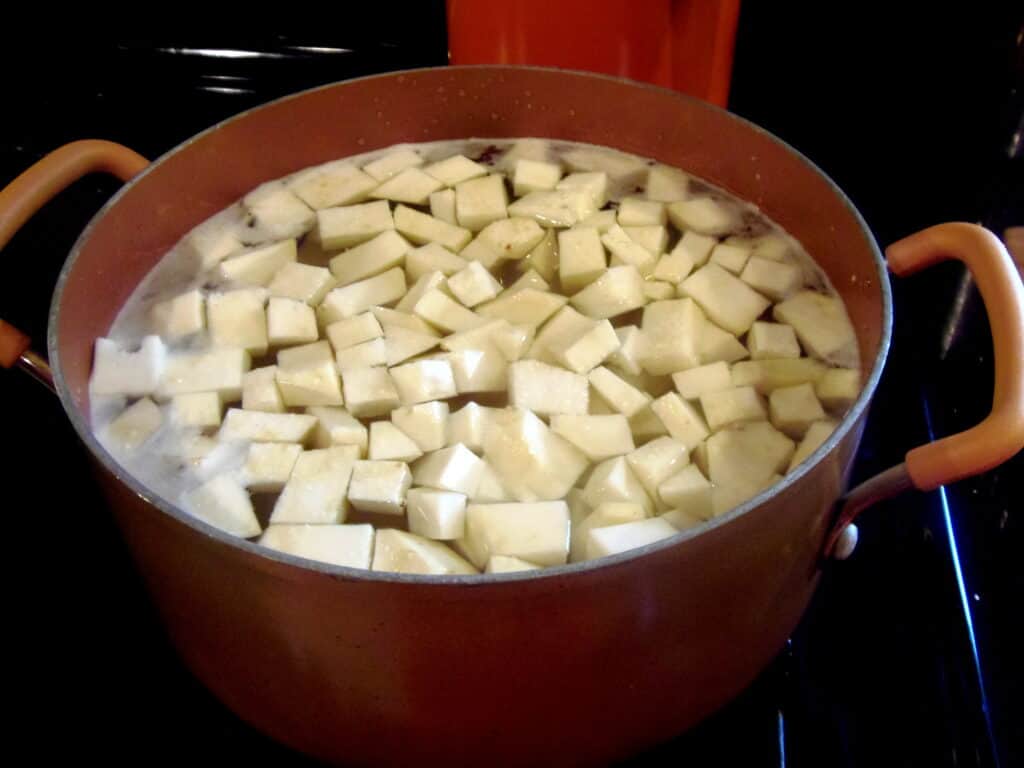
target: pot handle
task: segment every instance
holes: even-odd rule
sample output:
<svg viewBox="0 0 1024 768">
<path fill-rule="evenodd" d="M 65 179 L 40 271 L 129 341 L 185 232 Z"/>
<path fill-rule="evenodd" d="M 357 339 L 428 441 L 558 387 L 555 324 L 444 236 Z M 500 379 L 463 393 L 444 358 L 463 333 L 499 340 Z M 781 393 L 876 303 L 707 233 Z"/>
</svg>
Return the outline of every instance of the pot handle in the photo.
<svg viewBox="0 0 1024 768">
<path fill-rule="evenodd" d="M 137 174 L 149 164 L 148 160 L 128 148 L 112 142 L 97 140 L 82 140 L 67 144 L 46 155 L 16 178 L 0 191 L 0 251 L 4 248 L 23 224 L 43 206 L 71 184 L 86 175 L 95 172 L 109 173 L 126 182 Z M 30 338 L 13 326 L 0 319 L 0 367 L 7 368 L 19 366 L 54 392 L 52 374 L 46 359 L 30 350 Z"/>
<path fill-rule="evenodd" d="M 910 450 L 904 462 L 866 481 L 849 492 L 841 503 L 839 515 L 826 542 L 825 555 L 842 558 L 850 553 L 856 540 L 855 528 L 849 526 L 860 512 L 874 504 L 911 488 L 926 491 L 984 472 L 1008 460 L 1024 447 L 1024 287 L 1013 260 L 998 238 L 987 229 L 970 223 L 949 223 L 931 227 L 890 245 L 885 253 L 890 272 L 898 276 L 907 276 L 944 260 L 958 259 L 968 267 L 983 299 L 990 323 L 994 353 L 995 383 L 991 412 L 981 423 L 965 431 Z"/>
</svg>

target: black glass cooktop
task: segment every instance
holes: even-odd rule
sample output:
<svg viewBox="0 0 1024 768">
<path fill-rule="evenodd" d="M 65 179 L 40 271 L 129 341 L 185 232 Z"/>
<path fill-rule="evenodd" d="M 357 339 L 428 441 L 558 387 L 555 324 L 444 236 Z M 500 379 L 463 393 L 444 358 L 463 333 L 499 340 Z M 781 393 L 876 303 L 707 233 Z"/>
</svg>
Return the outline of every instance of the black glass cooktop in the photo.
<svg viewBox="0 0 1024 768">
<path fill-rule="evenodd" d="M 688 734 L 628 762 L 632 765 L 753 766 L 1011 766 L 1021 760 L 1019 638 L 1013 631 L 1022 593 L 1020 503 L 1024 463 L 1019 456 L 1001 470 L 935 493 L 910 495 L 872 509 L 861 521 L 861 542 L 853 559 L 828 566 L 814 602 L 784 652 L 741 697 Z M 100 497 L 83 452 L 55 399 L 26 377 L 0 372 L 0 405 L 7 444 L 4 461 L 7 599 L 9 743 L 44 758 L 206 762 L 220 758 L 284 765 L 309 763 L 240 723 L 191 676 L 171 650 Z M 902 21 L 853 13 L 811 18 L 748 5 L 741 19 L 731 109 L 774 131 L 809 155 L 851 195 L 883 244 L 941 219 L 981 220 L 996 228 L 1021 222 L 1015 178 L 1021 162 L 1004 154 L 1020 109 L 1012 57 L 1018 20 L 1009 13 Z M 157 35 L 150 31 L 21 41 L 0 53 L 3 71 L 13 74 L 8 112 L 0 126 L 0 183 L 64 141 L 89 137 L 114 139 L 152 158 L 221 118 L 288 92 L 361 74 L 446 62 L 443 7 L 420 2 L 401 14 L 368 11 L 327 31 L 266 35 L 215 32 Z M 896 329 L 888 367 L 876 397 L 854 475 L 859 479 L 899 462 L 907 448 L 970 425 L 984 416 L 991 398 L 991 344 L 979 300 L 954 266 L 895 283 Z M 117 184 L 91 178 L 77 184 L 28 224 L 3 253 L 0 315 L 43 339 L 50 293 L 61 263 L 78 233 Z"/>
</svg>

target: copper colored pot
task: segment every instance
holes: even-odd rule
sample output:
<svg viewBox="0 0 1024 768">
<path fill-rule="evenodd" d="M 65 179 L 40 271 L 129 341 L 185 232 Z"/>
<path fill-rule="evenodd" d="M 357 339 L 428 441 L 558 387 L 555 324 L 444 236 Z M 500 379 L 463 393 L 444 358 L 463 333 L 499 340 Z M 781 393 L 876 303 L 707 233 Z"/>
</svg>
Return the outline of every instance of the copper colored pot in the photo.
<svg viewBox="0 0 1024 768">
<path fill-rule="evenodd" d="M 719 109 L 677 93 L 613 78 L 552 70 L 487 66 L 422 70 L 364 78 L 304 92 L 227 120 L 151 163 L 116 145 L 86 141 L 57 150 L 0 193 L 0 247 L 41 203 L 86 171 L 105 170 L 131 180 L 90 223 L 67 260 L 54 295 L 47 341 L 53 384 L 70 419 L 93 457 L 120 526 L 179 652 L 198 677 L 244 720 L 299 751 L 348 764 L 594 764 L 629 754 L 685 730 L 739 693 L 775 655 L 802 616 L 838 533 L 865 505 L 912 486 L 928 489 L 992 467 L 1015 453 L 1024 442 L 1024 291 L 1012 263 L 995 236 L 969 224 L 940 225 L 889 247 L 889 269 L 904 275 L 946 257 L 966 260 L 990 309 L 997 368 L 993 416 L 971 431 L 910 452 L 905 463 L 850 492 L 835 513 L 889 345 L 892 307 L 885 264 L 865 224 L 845 196 L 809 161 L 764 131 Z M 703 527 L 612 558 L 524 575 L 424 578 L 313 565 L 225 535 L 190 517 L 125 474 L 89 433 L 87 391 L 93 340 L 107 331 L 119 307 L 159 257 L 194 226 L 262 182 L 323 161 L 397 143 L 467 137 L 543 136 L 608 145 L 687 169 L 756 204 L 806 245 L 842 294 L 857 330 L 865 374 L 864 391 L 839 428 L 808 462 L 773 488 Z M 0 322 L 0 360 L 48 374 L 24 337 Z M 628 105 L 631 121 L 607 120 L 608 104 Z"/>
</svg>

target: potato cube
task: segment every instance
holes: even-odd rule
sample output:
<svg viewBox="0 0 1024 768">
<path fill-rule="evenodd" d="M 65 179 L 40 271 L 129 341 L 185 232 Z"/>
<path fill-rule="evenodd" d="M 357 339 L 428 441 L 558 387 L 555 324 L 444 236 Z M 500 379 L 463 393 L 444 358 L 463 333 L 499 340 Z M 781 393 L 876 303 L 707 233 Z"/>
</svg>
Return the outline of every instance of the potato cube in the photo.
<svg viewBox="0 0 1024 768">
<path fill-rule="evenodd" d="M 327 294 L 320 308 L 320 316 L 325 326 L 340 320 L 356 316 L 377 305 L 385 305 L 398 300 L 406 293 L 406 286 L 404 272 L 396 267 L 376 276 L 332 290 Z"/>
<path fill-rule="evenodd" d="M 435 290 L 440 290 L 447 295 L 451 295 L 447 285 L 447 281 L 443 273 L 439 271 L 434 271 L 426 274 L 417 279 L 413 285 L 394 307 L 394 311 L 401 313 L 412 313 L 415 306 L 425 295 Z M 426 329 L 431 327 L 424 321 L 420 321 Z"/>
<path fill-rule="evenodd" d="M 277 357 L 278 363 L 275 378 L 285 405 L 291 407 L 330 405 L 342 405 L 344 401 L 335 361 L 329 344 L 325 340 L 305 345 L 281 350 Z"/>
<path fill-rule="evenodd" d="M 463 331 L 481 326 L 486 322 L 484 318 L 461 305 L 439 289 L 433 289 L 423 295 L 413 308 L 413 312 L 427 322 L 447 332 Z"/>
<path fill-rule="evenodd" d="M 712 486 L 696 465 L 689 464 L 673 475 L 662 481 L 658 488 L 658 495 L 664 504 L 676 510 L 683 512 L 701 520 L 709 519 L 713 515 L 712 498 Z"/>
<path fill-rule="evenodd" d="M 315 313 L 312 308 L 303 302 L 284 298 L 272 297 L 269 301 L 266 312 L 267 337 L 271 346 L 280 346 L 315 342 L 319 337 Z"/>
<path fill-rule="evenodd" d="M 654 413 L 664 425 L 669 434 L 691 449 L 706 438 L 709 434 L 709 430 L 703 419 L 693 406 L 674 393 L 668 393 L 658 398 L 651 403 L 651 408 Z"/>
<path fill-rule="evenodd" d="M 798 358 L 802 355 L 794 330 L 790 326 L 783 324 L 763 322 L 758 321 L 754 323 L 748 335 L 747 345 L 753 360 L 769 359 Z"/>
<path fill-rule="evenodd" d="M 812 291 L 804 290 L 774 306 L 773 313 L 776 320 L 791 325 L 804 348 L 811 354 L 836 366 L 851 368 L 857 367 L 858 357 L 857 339 L 842 300 L 834 296 L 828 296 Z"/>
<path fill-rule="evenodd" d="M 400 405 L 400 399 L 394 381 L 386 368 L 380 366 L 360 369 L 352 369 L 345 372 L 343 379 L 344 396 L 347 407 L 353 416 L 365 418 L 384 415 Z"/>
<path fill-rule="evenodd" d="M 500 219 L 489 224 L 483 229 L 475 240 L 467 246 L 463 253 L 463 258 L 479 260 L 487 269 L 492 269 L 501 262 L 507 260 L 518 260 L 526 257 L 544 238 L 544 230 L 532 219 L 514 216 L 507 219 Z"/>
<path fill-rule="evenodd" d="M 685 466 L 689 464 L 689 448 L 684 444 L 670 437 L 659 437 L 634 450 L 626 455 L 626 460 L 630 468 L 642 484 L 652 499 L 659 499 L 658 490 L 663 482 L 680 471 Z"/>
<path fill-rule="evenodd" d="M 728 426 L 744 422 L 765 420 L 767 416 L 763 402 L 754 388 L 749 386 L 733 387 L 704 393 L 699 398 L 709 428 L 714 432 Z"/>
<path fill-rule="evenodd" d="M 705 323 L 705 319 L 700 309 L 691 298 L 653 302 L 644 308 L 642 324 L 642 334 L 638 360 L 642 368 L 650 374 L 663 375 L 698 366 L 700 362 L 698 345 Z"/>
<path fill-rule="evenodd" d="M 488 171 L 487 167 L 460 154 L 451 156 L 429 165 L 424 168 L 425 172 L 448 187 L 452 187 L 464 181 L 486 175 Z"/>
<path fill-rule="evenodd" d="M 716 264 L 735 275 L 739 275 L 747 264 L 751 251 L 751 247 L 728 243 L 719 243 L 713 247 L 710 256 L 710 262 Z"/>
<path fill-rule="evenodd" d="M 735 335 L 719 327 L 707 319 L 697 345 L 701 364 L 709 364 L 715 362 L 722 362 L 731 363 L 749 357 L 749 351 L 739 340 Z"/>
<path fill-rule="evenodd" d="M 643 277 L 635 265 L 614 266 L 606 270 L 602 276 L 570 298 L 571 304 L 583 314 L 596 319 L 606 319 L 626 313 L 641 307 L 646 303 Z"/>
<path fill-rule="evenodd" d="M 273 413 L 232 408 L 228 410 L 218 436 L 221 441 L 245 441 L 299 443 L 305 442 L 310 436 L 316 424 L 316 418 L 310 415 L 287 413 Z"/>
<path fill-rule="evenodd" d="M 238 227 L 243 225 L 238 222 L 239 209 L 236 205 L 231 208 L 215 216 L 199 225 L 186 236 L 185 241 L 190 250 L 196 256 L 199 271 L 204 272 L 214 267 L 227 257 L 244 249 L 244 245 L 239 237 Z"/>
<path fill-rule="evenodd" d="M 570 370 L 578 374 L 586 374 L 599 365 L 610 355 L 618 349 L 620 343 L 618 336 L 608 320 L 603 320 L 595 323 L 592 327 L 561 350 L 556 349 L 553 355 L 557 361 Z"/>
<path fill-rule="evenodd" d="M 473 566 L 453 551 L 445 544 L 402 531 L 390 529 L 383 529 L 376 532 L 375 537 L 372 570 L 376 571 L 432 575 L 473 574 L 477 572 Z"/>
<path fill-rule="evenodd" d="M 677 531 L 671 524 L 660 518 L 652 518 L 641 521 L 594 529 L 588 533 L 586 553 L 589 560 L 619 553 L 643 546 L 675 535 Z"/>
<path fill-rule="evenodd" d="M 625 197 L 620 202 L 617 215 L 618 224 L 623 227 L 630 226 L 663 225 L 667 219 L 665 207 L 662 202 L 633 197 Z"/>
<path fill-rule="evenodd" d="M 648 199 L 663 202 L 674 202 L 688 199 L 688 176 L 678 169 L 668 166 L 659 164 L 651 167 L 648 173 L 645 189 L 645 194 Z"/>
<path fill-rule="evenodd" d="M 683 231 L 692 230 L 700 234 L 720 236 L 739 229 L 742 223 L 738 211 L 728 204 L 708 197 L 697 197 L 686 200 L 672 203 L 667 206 L 668 217 L 677 228 Z"/>
<path fill-rule="evenodd" d="M 619 341 L 619 347 L 608 358 L 609 364 L 628 374 L 637 375 L 641 374 L 641 368 L 639 363 L 642 334 L 639 328 L 633 325 L 616 328 L 615 332 Z"/>
<path fill-rule="evenodd" d="M 409 242 L 394 230 L 387 230 L 360 244 L 342 252 L 330 260 L 329 267 L 339 286 L 344 286 L 380 274 L 403 264 L 406 254 L 412 247 Z"/>
<path fill-rule="evenodd" d="M 578 415 L 556 414 L 551 418 L 551 429 L 574 445 L 592 461 L 599 461 L 631 452 L 635 447 L 628 420 L 622 414 L 604 415 Z"/>
<path fill-rule="evenodd" d="M 623 455 L 605 460 L 594 468 L 583 489 L 583 500 L 595 510 L 604 502 L 633 502 L 641 505 L 647 514 L 652 514 L 654 506 L 643 485 L 632 470 Z"/>
<path fill-rule="evenodd" d="M 560 180 L 556 186 L 556 190 L 583 193 L 595 210 L 602 208 L 608 200 L 609 174 L 602 170 L 595 169 L 584 172 L 572 173 Z M 563 155 L 565 159 L 569 155 Z"/>
<path fill-rule="evenodd" d="M 462 444 L 458 444 L 427 454 L 413 465 L 413 479 L 416 485 L 459 493 L 469 496 L 475 495 L 484 467 L 483 461 Z"/>
<path fill-rule="evenodd" d="M 671 252 L 659 258 L 651 275 L 656 279 L 676 285 L 686 278 L 693 270 L 695 266 L 693 256 L 684 246 L 684 239 L 680 240 Z"/>
<path fill-rule="evenodd" d="M 635 502 L 606 502 L 601 504 L 583 519 L 572 524 L 570 542 L 570 562 L 577 562 L 588 560 L 586 546 L 589 532 L 593 529 L 643 520 L 647 518 L 648 514 L 643 505 Z"/>
<path fill-rule="evenodd" d="M 175 356 L 168 357 L 164 343 L 159 336 L 151 335 L 144 337 L 138 351 L 130 352 L 122 349 L 117 342 L 104 338 L 97 338 L 89 391 L 94 395 L 125 395 L 131 397 L 149 395 L 158 390 L 167 390 L 166 394 L 170 395 L 180 391 L 203 391 L 192 387 L 180 388 L 174 377 L 184 375 L 180 360 L 175 362 Z M 235 354 L 248 356 L 240 349 Z"/>
<path fill-rule="evenodd" d="M 429 539 L 452 541 L 463 537 L 465 533 L 465 524 L 467 499 L 464 494 L 423 488 L 411 488 L 406 495 L 408 524 L 411 532 Z"/>
<path fill-rule="evenodd" d="M 268 286 L 269 294 L 273 296 L 301 301 L 312 306 L 318 305 L 335 284 L 329 269 L 295 262 L 288 262 L 277 271 Z"/>
<path fill-rule="evenodd" d="M 716 264 L 709 263 L 694 273 L 680 284 L 680 291 L 693 298 L 697 302 L 712 321 L 736 335 L 744 334 L 753 323 L 771 304 L 768 300 L 754 291 L 742 281 Z"/>
<path fill-rule="evenodd" d="M 182 499 L 183 506 L 190 514 L 227 533 L 244 538 L 248 538 L 259 535 L 261 528 L 254 511 L 249 495 L 233 475 L 224 474 L 213 478 L 185 494 Z"/>
<path fill-rule="evenodd" d="M 491 409 L 481 406 L 474 402 L 469 402 L 459 410 L 449 416 L 447 424 L 447 434 L 446 445 L 463 444 L 469 449 L 478 453 L 482 452 L 484 443 L 484 436 L 488 423 L 488 416 Z"/>
<path fill-rule="evenodd" d="M 795 449 L 795 443 L 766 422 L 752 422 L 721 430 L 707 439 L 707 451 L 708 479 L 718 487 L 734 486 L 740 488 L 753 485 L 753 493 L 759 492 L 771 476 L 786 469 Z"/>
<path fill-rule="evenodd" d="M 639 445 L 668 434 L 666 427 L 658 417 L 651 409 L 649 404 L 629 418 L 630 428 L 634 438 L 634 442 Z"/>
<path fill-rule="evenodd" d="M 422 456 L 423 452 L 413 440 L 392 423 L 387 421 L 377 421 L 370 424 L 369 429 L 369 447 L 368 458 L 373 461 L 382 460 L 387 460 L 403 462 L 411 462 Z"/>
<path fill-rule="evenodd" d="M 459 225 L 473 231 L 479 231 L 491 222 L 508 216 L 507 208 L 508 202 L 503 177 L 499 174 L 492 174 L 481 178 L 467 180 L 456 185 L 456 215 Z"/>
<path fill-rule="evenodd" d="M 478 262 L 470 262 L 465 268 L 448 278 L 447 285 L 452 294 L 466 307 L 473 307 L 481 303 L 495 298 L 502 290 L 500 283 Z"/>
<path fill-rule="evenodd" d="M 513 178 L 514 195 L 520 197 L 528 193 L 543 190 L 553 190 L 561 178 L 562 170 L 558 164 L 527 159 L 523 158 L 518 160 L 515 164 Z"/>
<path fill-rule="evenodd" d="M 860 393 L 861 388 L 860 369 L 828 369 L 816 383 L 815 388 L 816 395 L 824 406 L 829 410 L 835 412 L 842 412 L 849 408 L 856 400 Z"/>
<path fill-rule="evenodd" d="M 601 276 L 607 266 L 604 248 L 596 230 L 587 228 L 561 231 L 558 235 L 559 263 L 559 275 L 563 290 L 569 293 L 575 293 Z"/>
<path fill-rule="evenodd" d="M 430 194 L 441 189 L 443 185 L 441 181 L 418 168 L 411 167 L 404 170 L 383 182 L 370 193 L 370 197 L 418 205 L 424 205 L 428 203 Z"/>
<path fill-rule="evenodd" d="M 178 395 L 171 398 L 171 405 L 174 421 L 179 425 L 203 428 L 220 426 L 222 411 L 222 402 L 220 396 L 215 392 L 198 392 Z"/>
<path fill-rule="evenodd" d="M 330 343 L 336 352 L 376 339 L 380 338 L 384 335 L 380 324 L 371 312 L 364 313 L 330 324 L 325 330 Z"/>
<path fill-rule="evenodd" d="M 650 276 L 654 271 L 658 257 L 640 244 L 636 242 L 616 224 L 600 237 L 601 241 L 611 254 L 611 266 L 631 265 L 637 268 L 640 274 L 645 277 Z"/>
<path fill-rule="evenodd" d="M 370 569 L 374 540 L 374 527 L 368 524 L 352 525 L 316 525 L 287 524 L 269 526 L 258 542 L 271 549 L 311 560 L 352 568 Z"/>
<path fill-rule="evenodd" d="M 271 524 L 292 523 L 323 524 L 337 524 L 345 521 L 348 510 L 347 492 L 355 460 L 352 456 L 351 446 L 338 446 L 329 448 L 302 452 L 296 461 L 291 474 L 275 504 L 270 519 Z"/>
<path fill-rule="evenodd" d="M 421 245 L 434 242 L 457 254 L 472 240 L 472 233 L 468 229 L 429 215 L 403 205 L 397 205 L 394 214 L 394 227 L 412 243 Z"/>
<path fill-rule="evenodd" d="M 281 413 L 285 412 L 285 406 L 276 382 L 277 366 L 268 366 L 249 371 L 242 376 L 242 409 L 249 411 L 260 411 L 276 413 Z"/>
<path fill-rule="evenodd" d="M 208 297 L 207 306 L 209 332 L 212 346 L 222 348 L 242 348 L 255 355 L 265 354 L 268 346 L 268 333 L 265 307 L 266 295 L 262 290 L 243 289 L 222 293 L 213 293 Z"/>
<path fill-rule="evenodd" d="M 389 370 L 402 403 L 408 405 L 452 397 L 458 393 L 452 366 L 447 360 L 424 360 L 405 364 Z"/>
<path fill-rule="evenodd" d="M 617 224 L 616 214 L 616 210 L 601 210 L 593 213 L 588 216 L 574 225 L 574 228 L 589 228 L 596 229 L 599 234 L 603 234 Z"/>
<path fill-rule="evenodd" d="M 569 524 L 568 507 L 564 501 L 543 501 L 530 503 L 469 504 L 466 510 L 465 535 L 467 550 L 474 554 L 473 563 L 483 568 L 492 556 L 501 555 L 516 557 L 544 566 L 564 564 L 568 558 Z"/>
<path fill-rule="evenodd" d="M 152 319 L 154 330 L 163 337 L 172 340 L 180 339 L 203 330 L 206 326 L 205 298 L 200 290 L 194 289 L 157 304 L 152 308 Z"/>
<path fill-rule="evenodd" d="M 730 369 L 733 386 L 754 386 L 760 394 L 769 394 L 775 389 L 808 382 L 815 383 L 821 379 L 828 369 L 820 361 L 810 358 L 799 358 L 797 359 L 778 359 L 736 362 Z"/>
<path fill-rule="evenodd" d="M 637 389 L 605 367 L 599 366 L 590 372 L 588 379 L 590 384 L 605 402 L 617 412 L 622 414 L 629 418 L 633 416 L 651 402 L 651 396 Z"/>
<path fill-rule="evenodd" d="M 346 160 L 342 160 L 325 164 L 296 175 L 287 184 L 289 189 L 311 208 L 319 209 L 345 205 L 360 202 L 379 184 L 376 180 Z"/>
<path fill-rule="evenodd" d="M 438 337 L 424 334 L 398 327 L 393 327 L 388 332 L 384 340 L 385 362 L 389 367 L 398 365 L 415 356 L 431 350 L 438 345 Z"/>
<path fill-rule="evenodd" d="M 113 419 L 106 429 L 106 435 L 116 443 L 120 449 L 127 451 L 135 451 L 145 443 L 161 426 L 163 419 L 160 409 L 150 398 L 142 398 L 129 406 Z"/>
<path fill-rule="evenodd" d="M 447 445 L 447 426 L 449 418 L 449 404 L 442 402 L 434 401 L 396 409 L 391 414 L 392 423 L 412 440 L 423 453 L 441 449 Z"/>
<path fill-rule="evenodd" d="M 581 314 L 570 306 L 562 306 L 538 332 L 526 355 L 530 359 L 536 359 L 549 364 L 558 364 L 558 354 L 574 341 L 595 327 L 595 321 Z"/>
<path fill-rule="evenodd" d="M 777 301 L 784 299 L 792 295 L 802 287 L 804 281 L 802 268 L 796 264 L 774 261 L 757 257 L 753 257 L 743 270 L 740 276 L 742 280 L 759 292 Z"/>
<path fill-rule="evenodd" d="M 511 405 L 543 414 L 563 413 L 568 414 L 587 414 L 589 391 L 586 377 L 532 360 L 521 360 L 509 365 L 508 382 L 509 401 Z"/>
<path fill-rule="evenodd" d="M 280 492 L 289 478 L 296 462 L 303 449 L 301 445 L 296 443 L 254 443 L 249 446 L 242 474 L 246 486 L 253 492 Z"/>
<path fill-rule="evenodd" d="M 453 253 L 443 246 L 436 243 L 431 242 L 410 250 L 405 254 L 405 267 L 408 279 L 414 283 L 430 273 L 439 272 L 446 277 L 454 274 L 466 267 L 469 262 Z"/>
<path fill-rule="evenodd" d="M 509 362 L 513 362 L 522 358 L 533 343 L 535 336 L 535 330 L 533 326 L 525 325 L 515 325 L 502 321 L 491 335 L 491 341 L 505 359 Z"/>
<path fill-rule="evenodd" d="M 508 215 L 529 218 L 547 227 L 564 228 L 573 226 L 596 212 L 599 207 L 595 205 L 593 195 L 585 189 L 579 188 L 560 189 L 556 184 L 556 189 L 531 192 L 524 195 L 508 206 Z"/>
<path fill-rule="evenodd" d="M 485 573 L 494 574 L 537 570 L 541 567 L 520 558 L 498 555 L 494 555 L 488 560 Z"/>
<path fill-rule="evenodd" d="M 250 368 L 251 358 L 244 349 L 215 349 L 204 352 L 194 352 L 178 353 L 168 356 L 156 394 L 163 399 L 178 394 L 209 391 L 218 392 L 226 403 L 240 399 L 242 392 L 243 376 Z M 143 387 L 141 376 L 139 382 L 132 382 L 132 389 Z M 94 391 L 98 394 L 116 394 L 108 391 L 97 391 L 93 382 Z M 125 365 L 125 373 L 134 373 L 132 367 Z M 146 352 L 146 340 L 141 351 Z M 136 394 L 125 390 L 124 394 Z"/>
<path fill-rule="evenodd" d="M 386 231 L 395 229 L 395 223 L 387 201 L 381 200 L 362 204 L 322 209 L 317 211 L 318 236 L 323 249 L 328 251 L 352 247 L 371 239 Z"/>
<path fill-rule="evenodd" d="M 483 503 L 515 501 L 515 497 L 506 489 L 496 471 L 485 461 L 483 471 L 475 494 L 470 497 L 470 501 Z"/>
<path fill-rule="evenodd" d="M 650 301 L 663 301 L 672 299 L 676 294 L 676 289 L 671 283 L 649 279 L 644 282 L 644 287 L 645 297 Z"/>
<path fill-rule="evenodd" d="M 508 388 L 508 365 L 504 357 L 495 349 L 474 350 L 469 349 L 453 352 L 443 356 L 452 368 L 457 394 L 464 394 L 484 392 L 501 392 Z"/>
<path fill-rule="evenodd" d="M 536 328 L 542 324 L 569 301 L 566 298 L 557 294 L 527 288 L 513 292 L 504 292 L 494 300 L 478 306 L 477 314 L 489 319 L 503 319 L 514 325 L 526 325 Z"/>
<path fill-rule="evenodd" d="M 802 438 L 811 423 L 825 419 L 826 415 L 815 394 L 814 387 L 809 382 L 795 386 L 775 389 L 769 397 L 770 419 L 775 427 L 795 439 Z"/>
<path fill-rule="evenodd" d="M 532 268 L 548 282 L 552 281 L 557 273 L 557 238 L 554 230 L 545 230 L 541 239 L 524 258 L 520 265 L 526 268 Z"/>
<path fill-rule="evenodd" d="M 457 226 L 457 221 L 455 207 L 455 194 L 454 189 L 443 189 L 430 194 L 429 199 L 430 216 L 453 226 Z"/>
<path fill-rule="evenodd" d="M 335 356 L 336 368 L 343 374 L 348 370 L 386 365 L 388 361 L 387 347 L 385 339 L 379 338 L 343 349 L 337 352 Z"/>
<path fill-rule="evenodd" d="M 329 448 L 333 446 L 354 446 L 358 448 L 357 457 L 362 457 L 367 453 L 368 443 L 368 431 L 366 427 L 343 408 L 326 406 L 315 406 L 307 408 L 307 413 L 315 417 L 317 421 L 313 438 L 313 445 L 317 448 Z"/>
<path fill-rule="evenodd" d="M 680 395 L 687 400 L 695 400 L 708 393 L 731 388 L 732 384 L 729 366 L 724 362 L 721 361 L 678 372 L 672 375 L 673 382 Z"/>
<path fill-rule="evenodd" d="M 792 457 L 786 470 L 787 474 L 791 472 L 820 447 L 831 435 L 838 424 L 835 420 L 826 419 L 819 421 L 813 422 L 807 429 L 801 441 L 798 445 Z"/>
<path fill-rule="evenodd" d="M 408 465 L 400 461 L 356 461 L 353 467 L 348 492 L 348 500 L 353 507 L 364 512 L 395 515 L 402 515 L 404 506 L 406 493 L 411 486 L 412 480 Z"/>
<path fill-rule="evenodd" d="M 415 149 L 404 147 L 388 153 L 364 165 L 362 170 L 378 182 L 382 182 L 408 168 L 423 166 L 424 158 Z"/>
</svg>

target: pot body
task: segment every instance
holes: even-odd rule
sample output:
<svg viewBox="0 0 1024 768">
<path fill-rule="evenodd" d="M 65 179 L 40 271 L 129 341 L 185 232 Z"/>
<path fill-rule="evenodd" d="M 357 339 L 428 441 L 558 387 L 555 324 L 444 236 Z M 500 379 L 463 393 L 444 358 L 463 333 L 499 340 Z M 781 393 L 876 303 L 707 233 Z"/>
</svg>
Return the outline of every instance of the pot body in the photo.
<svg viewBox="0 0 1024 768">
<path fill-rule="evenodd" d="M 674 736 L 737 695 L 776 654 L 804 611 L 817 581 L 820 552 L 860 437 L 867 406 L 889 343 L 889 303 L 877 248 L 859 216 L 839 190 L 807 161 L 767 133 L 704 102 L 622 80 L 551 70 L 491 66 L 414 71 L 350 81 L 293 96 L 234 118 L 170 152 L 122 190 L 84 232 L 60 278 L 51 319 L 49 346 L 64 407 L 97 460 L 107 496 L 178 651 L 201 680 L 247 722 L 301 751 L 345 764 L 591 764 L 605 762 Z M 127 478 L 89 433 L 87 389 L 92 347 L 145 272 L 188 230 L 260 183 L 327 160 L 405 141 L 471 137 L 555 137 L 612 146 L 687 169 L 754 203 L 804 243 L 843 296 L 858 332 L 866 392 L 812 464 L 706 529 L 601 563 L 529 578 L 479 579 L 459 584 L 303 567 L 213 532 Z"/>
</svg>

